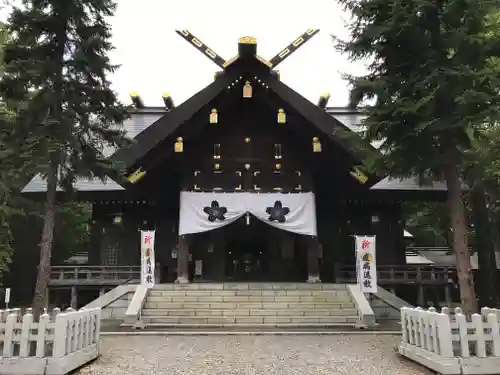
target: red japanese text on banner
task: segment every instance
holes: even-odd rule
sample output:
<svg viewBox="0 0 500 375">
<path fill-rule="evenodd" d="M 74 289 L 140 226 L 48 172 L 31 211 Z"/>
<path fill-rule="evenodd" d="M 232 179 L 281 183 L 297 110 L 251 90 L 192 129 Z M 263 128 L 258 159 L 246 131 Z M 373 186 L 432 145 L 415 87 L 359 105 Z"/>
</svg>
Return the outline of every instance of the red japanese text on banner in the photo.
<svg viewBox="0 0 500 375">
<path fill-rule="evenodd" d="M 357 274 L 357 281 L 363 293 L 377 293 L 377 282 L 376 259 L 376 236 L 355 236 L 355 242 Z"/>
<path fill-rule="evenodd" d="M 154 250 L 155 238 L 155 231 L 141 231 L 141 284 L 149 288 L 153 288 L 155 281 L 155 254 Z"/>
</svg>

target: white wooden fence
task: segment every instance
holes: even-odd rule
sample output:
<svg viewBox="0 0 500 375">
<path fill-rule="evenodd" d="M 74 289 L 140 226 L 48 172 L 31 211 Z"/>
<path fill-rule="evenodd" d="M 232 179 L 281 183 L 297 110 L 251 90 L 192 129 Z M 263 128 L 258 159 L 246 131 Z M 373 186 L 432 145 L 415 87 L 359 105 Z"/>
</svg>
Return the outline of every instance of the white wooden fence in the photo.
<svg viewBox="0 0 500 375">
<path fill-rule="evenodd" d="M 444 308 L 440 314 L 433 308 L 426 311 L 420 308 L 401 308 L 402 341 L 398 351 L 403 355 L 442 374 L 500 374 L 500 309 L 483 308 L 480 314 L 473 314 L 469 321 L 460 308 L 456 308 L 452 314 L 448 308 Z"/>
<path fill-rule="evenodd" d="M 31 309 L 27 309 L 23 316 L 20 309 L 0 310 L 0 374 L 18 375 L 16 374 L 31 375 L 45 374 L 50 375 L 65 374 L 96 358 L 99 354 L 101 308 L 87 309 L 77 311 L 69 309 L 62 313 L 57 307 L 50 315 L 46 312 L 41 315 L 38 322 L 34 321 Z"/>
</svg>

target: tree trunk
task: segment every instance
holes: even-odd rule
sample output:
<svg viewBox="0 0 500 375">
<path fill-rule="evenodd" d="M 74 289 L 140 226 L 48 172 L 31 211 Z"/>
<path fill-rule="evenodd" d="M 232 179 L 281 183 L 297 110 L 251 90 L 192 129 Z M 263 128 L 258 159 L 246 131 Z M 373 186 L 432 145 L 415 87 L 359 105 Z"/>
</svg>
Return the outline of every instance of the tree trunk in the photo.
<svg viewBox="0 0 500 375">
<path fill-rule="evenodd" d="M 53 241 L 56 205 L 56 195 L 58 175 L 58 162 L 52 161 L 47 178 L 47 189 L 45 206 L 44 211 L 44 220 L 40 245 L 40 257 L 36 284 L 33 302 L 33 312 L 35 316 L 39 316 L 42 312 L 44 308 L 48 308 L 48 290 L 50 279 L 51 253 Z"/>
<path fill-rule="evenodd" d="M 479 181 L 475 185 L 471 192 L 471 197 L 472 209 L 475 225 L 475 250 L 477 251 L 479 268 L 477 281 L 480 287 L 476 289 L 479 298 L 480 306 L 485 307 L 496 307 L 498 303 L 498 291 L 497 272 L 495 254 L 493 239 L 493 230 L 488 208 L 487 209 L 486 194 L 483 184 Z"/>
<path fill-rule="evenodd" d="M 466 314 L 471 314 L 477 312 L 477 304 L 470 262 L 470 257 L 468 249 L 468 233 L 464 205 L 462 197 L 462 183 L 458 171 L 457 154 L 458 150 L 454 147 L 449 147 L 446 153 L 446 163 L 444 171 L 448 192 L 448 202 L 451 224 L 453 249 L 456 260 L 457 276 L 459 284 L 461 301 L 462 308 Z"/>
</svg>

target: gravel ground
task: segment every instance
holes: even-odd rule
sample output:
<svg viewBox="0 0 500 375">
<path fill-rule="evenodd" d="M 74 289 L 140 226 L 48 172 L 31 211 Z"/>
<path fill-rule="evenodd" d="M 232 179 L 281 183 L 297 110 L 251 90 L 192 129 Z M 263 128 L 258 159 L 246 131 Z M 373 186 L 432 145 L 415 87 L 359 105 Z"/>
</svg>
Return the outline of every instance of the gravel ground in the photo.
<svg viewBox="0 0 500 375">
<path fill-rule="evenodd" d="M 431 372 L 413 363 L 399 358 L 393 351 L 400 339 L 396 336 L 375 336 L 371 335 L 343 336 L 339 335 L 323 336 L 313 336 L 118 336 L 102 338 L 102 355 L 97 361 L 76 372 L 81 375 L 97 374 L 102 375 L 154 374 L 183 375 L 193 374 L 214 375 L 236 375 L 240 374 L 265 375 L 318 375 L 323 374 L 418 375 L 431 375 Z"/>
</svg>

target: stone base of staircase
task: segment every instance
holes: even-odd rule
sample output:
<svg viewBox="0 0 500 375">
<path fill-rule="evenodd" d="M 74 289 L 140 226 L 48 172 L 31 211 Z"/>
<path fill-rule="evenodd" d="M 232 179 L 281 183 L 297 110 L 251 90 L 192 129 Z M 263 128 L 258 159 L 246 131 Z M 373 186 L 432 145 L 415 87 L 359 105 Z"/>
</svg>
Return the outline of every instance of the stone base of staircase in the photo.
<svg viewBox="0 0 500 375">
<path fill-rule="evenodd" d="M 191 284 L 159 284 L 149 291 L 141 314 L 141 320 L 147 327 L 186 328 L 208 329 L 213 328 L 252 328 L 269 329 L 356 327 L 359 323 L 358 313 L 350 294 L 345 285 L 333 284 L 264 283 L 195 283 Z"/>
</svg>

